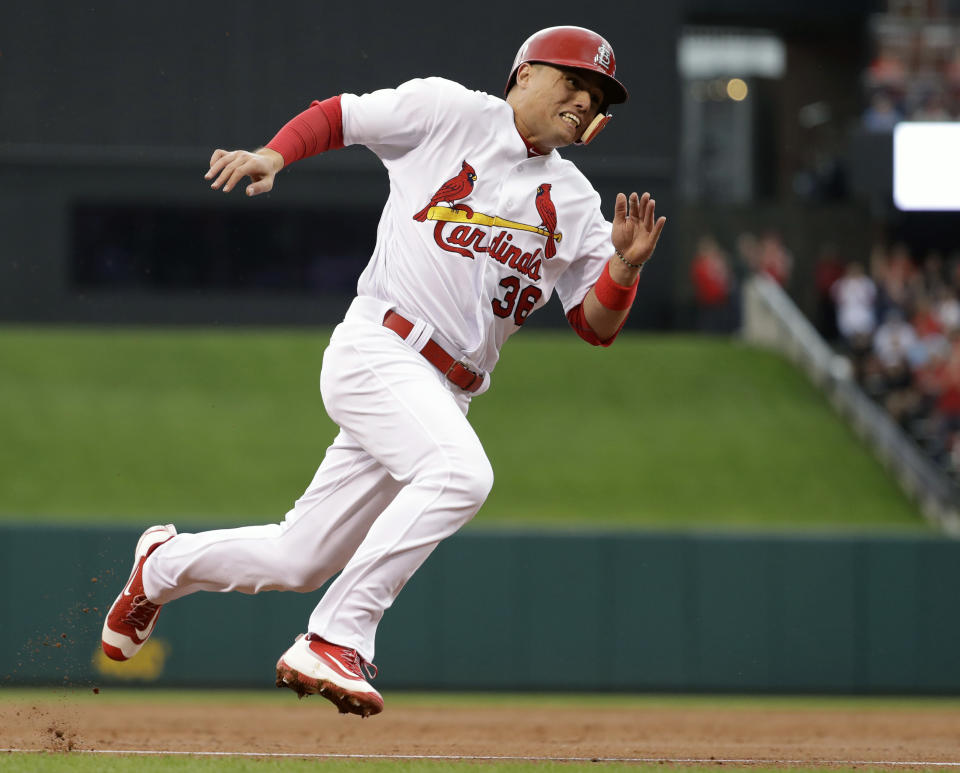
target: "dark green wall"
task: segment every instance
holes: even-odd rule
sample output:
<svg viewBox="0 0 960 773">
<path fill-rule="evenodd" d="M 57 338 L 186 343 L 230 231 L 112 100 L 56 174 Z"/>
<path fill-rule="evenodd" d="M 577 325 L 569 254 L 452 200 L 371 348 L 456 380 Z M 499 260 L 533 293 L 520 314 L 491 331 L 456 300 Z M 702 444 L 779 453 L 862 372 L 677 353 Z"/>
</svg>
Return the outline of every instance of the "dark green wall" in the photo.
<svg viewBox="0 0 960 773">
<path fill-rule="evenodd" d="M 474 533 L 458 535 L 440 546 L 383 619 L 378 642 L 379 687 L 422 689 L 704 691 L 960 694 L 960 543 L 932 538 L 809 538 L 690 535 L 539 535 Z M 105 684 L 128 681 L 173 685 L 268 686 L 277 657 L 303 626 L 319 594 L 267 593 L 257 596 L 196 594 L 163 610 L 152 657 L 133 659 L 120 677 L 102 674 L 95 664 L 102 615 L 127 577 L 136 530 L 8 528 L 0 529 L 0 570 L 4 591 L 0 604 L 0 684 Z"/>
</svg>

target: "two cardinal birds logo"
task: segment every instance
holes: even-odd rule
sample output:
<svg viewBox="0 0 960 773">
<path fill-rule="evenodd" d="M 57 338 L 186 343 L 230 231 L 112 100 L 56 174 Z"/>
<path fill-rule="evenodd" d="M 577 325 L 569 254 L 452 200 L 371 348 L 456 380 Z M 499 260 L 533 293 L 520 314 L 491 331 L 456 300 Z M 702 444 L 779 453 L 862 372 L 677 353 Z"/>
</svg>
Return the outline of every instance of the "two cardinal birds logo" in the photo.
<svg viewBox="0 0 960 773">
<path fill-rule="evenodd" d="M 474 168 L 464 159 L 459 173 L 442 184 L 424 208 L 413 215 L 413 219 L 420 222 L 426 221 L 430 215 L 430 210 L 444 202 L 454 210 L 462 211 L 471 220 L 475 214 L 472 208 L 458 201 L 467 197 L 471 193 L 478 178 Z M 556 254 L 556 242 L 560 239 L 557 230 L 557 213 L 550 196 L 551 184 L 543 183 L 537 189 L 535 202 L 537 211 L 541 219 L 540 225 L 536 227 L 523 224 L 516 224 L 524 230 L 538 231 L 547 237 L 543 255 L 547 260 Z M 487 215 L 486 220 L 492 219 Z M 499 221 L 505 224 L 508 221 Z"/>
</svg>

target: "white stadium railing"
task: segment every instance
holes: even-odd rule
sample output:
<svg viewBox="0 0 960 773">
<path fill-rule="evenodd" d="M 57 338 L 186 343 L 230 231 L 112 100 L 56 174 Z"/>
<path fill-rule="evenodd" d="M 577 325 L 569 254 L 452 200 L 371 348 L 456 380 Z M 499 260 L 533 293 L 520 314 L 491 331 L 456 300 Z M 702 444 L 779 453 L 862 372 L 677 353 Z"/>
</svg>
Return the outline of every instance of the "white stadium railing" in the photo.
<svg viewBox="0 0 960 773">
<path fill-rule="evenodd" d="M 945 472 L 932 462 L 889 415 L 865 394 L 853 377 L 853 367 L 848 359 L 835 353 L 779 285 L 767 277 L 755 275 L 744 284 L 742 337 L 750 343 L 779 351 L 804 371 L 814 384 L 825 393 L 833 406 L 852 426 L 854 430 L 870 447 L 912 500 L 917 502 L 926 518 L 947 534 L 960 537 L 960 489 Z"/>
</svg>

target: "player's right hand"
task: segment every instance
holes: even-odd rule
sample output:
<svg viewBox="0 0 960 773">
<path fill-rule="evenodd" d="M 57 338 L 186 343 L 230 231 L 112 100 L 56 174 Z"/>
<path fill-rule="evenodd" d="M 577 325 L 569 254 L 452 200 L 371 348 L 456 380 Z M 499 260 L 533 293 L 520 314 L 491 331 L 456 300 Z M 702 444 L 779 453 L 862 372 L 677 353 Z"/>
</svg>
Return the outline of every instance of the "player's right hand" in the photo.
<svg viewBox="0 0 960 773">
<path fill-rule="evenodd" d="M 251 181 L 245 191 L 248 196 L 253 196 L 268 192 L 272 189 L 276 173 L 283 167 L 283 157 L 275 151 L 264 148 L 254 153 L 242 150 L 227 151 L 222 149 L 215 150 L 211 158 L 209 171 L 204 176 L 207 180 L 214 179 L 210 187 L 216 190 L 220 189 L 224 192 L 230 192 L 239 181 L 248 176 Z"/>
</svg>

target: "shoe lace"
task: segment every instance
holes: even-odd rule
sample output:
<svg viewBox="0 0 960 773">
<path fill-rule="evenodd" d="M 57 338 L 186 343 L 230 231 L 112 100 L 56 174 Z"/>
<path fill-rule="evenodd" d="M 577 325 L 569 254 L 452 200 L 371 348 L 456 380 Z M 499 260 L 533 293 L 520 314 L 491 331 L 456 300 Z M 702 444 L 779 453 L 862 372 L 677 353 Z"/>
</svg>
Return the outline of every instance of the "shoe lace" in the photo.
<svg viewBox="0 0 960 773">
<path fill-rule="evenodd" d="M 134 598 L 129 612 L 123 620 L 124 623 L 132 624 L 140 628 L 146 627 L 159 608 L 160 605 L 152 603 L 143 595 L 139 595 Z"/>
<path fill-rule="evenodd" d="M 356 650 L 344 648 L 341 648 L 341 652 L 344 659 L 351 667 L 354 672 L 362 676 L 365 672 L 367 679 L 374 679 L 378 674 L 378 670 L 376 666 L 362 658 Z"/>
</svg>

